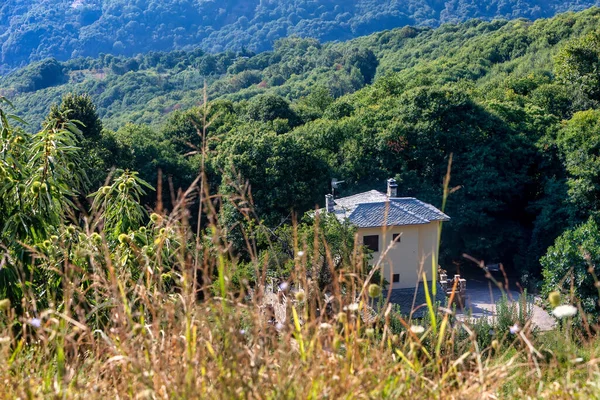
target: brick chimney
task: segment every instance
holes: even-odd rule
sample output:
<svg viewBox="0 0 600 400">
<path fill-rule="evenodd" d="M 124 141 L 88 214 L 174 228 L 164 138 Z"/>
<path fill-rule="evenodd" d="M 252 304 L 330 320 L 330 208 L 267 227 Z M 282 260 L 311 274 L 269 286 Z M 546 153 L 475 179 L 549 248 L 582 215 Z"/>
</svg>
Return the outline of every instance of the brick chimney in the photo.
<svg viewBox="0 0 600 400">
<path fill-rule="evenodd" d="M 334 198 L 332 194 L 329 194 L 325 196 L 326 200 L 326 211 L 330 213 L 333 213 L 335 204 L 334 202 Z"/>
<path fill-rule="evenodd" d="M 396 180 L 392 178 L 391 178 L 387 180 L 387 196 L 393 198 L 398 197 L 397 190 L 398 186 Z"/>
</svg>

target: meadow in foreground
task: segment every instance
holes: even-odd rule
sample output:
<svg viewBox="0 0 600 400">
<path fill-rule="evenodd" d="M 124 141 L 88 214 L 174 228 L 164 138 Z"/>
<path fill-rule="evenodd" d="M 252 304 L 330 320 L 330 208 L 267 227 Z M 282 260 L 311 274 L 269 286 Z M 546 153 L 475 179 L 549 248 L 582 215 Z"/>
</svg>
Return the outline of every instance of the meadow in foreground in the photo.
<svg viewBox="0 0 600 400">
<path fill-rule="evenodd" d="M 23 284 L 20 304 L 13 304 L 7 299 L 0 301 L 0 390 L 3 398 L 387 398 L 591 398 L 600 396 L 600 342 L 573 329 L 571 313 L 556 331 L 538 334 L 518 307 L 506 304 L 497 319 L 458 320 L 452 309 L 428 301 L 425 320 L 412 320 L 385 303 L 386 291 L 366 280 L 374 273 L 366 273 L 362 246 L 354 246 L 349 263 L 338 266 L 330 256 L 332 249 L 322 233 L 328 222 L 315 220 L 310 243 L 307 234 L 294 225 L 292 271 L 285 282 L 266 275 L 268 259 L 250 258 L 256 281 L 236 282 L 238 262 L 213 206 L 227 198 L 203 197 L 209 229 L 198 241 L 191 241 L 186 202 L 199 192 L 195 188 L 181 194 L 171 215 L 152 214 L 148 223 L 121 234 L 110 220 L 114 198 L 124 200 L 141 190 L 136 178 L 124 172 L 114 183 L 99 190 L 94 217 L 86 217 L 82 228 L 70 225 L 40 246 L 28 248 L 30 265 L 37 265 L 35 274 L 4 253 L 3 268 L 13 268 Z M 261 226 L 257 223 L 252 233 L 244 232 L 250 255 Z M 331 267 L 325 286 L 317 278 L 320 264 Z M 239 210 L 251 219 L 250 208 Z"/>
</svg>

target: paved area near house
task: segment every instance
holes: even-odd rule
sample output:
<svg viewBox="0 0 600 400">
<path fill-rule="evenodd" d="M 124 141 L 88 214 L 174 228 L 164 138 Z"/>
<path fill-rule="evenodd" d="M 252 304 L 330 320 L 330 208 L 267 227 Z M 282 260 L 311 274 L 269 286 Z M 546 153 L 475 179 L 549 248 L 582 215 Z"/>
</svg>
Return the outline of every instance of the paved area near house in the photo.
<svg viewBox="0 0 600 400">
<path fill-rule="evenodd" d="M 485 315 L 495 315 L 496 303 L 502 296 L 502 291 L 489 281 L 485 280 L 481 280 L 467 279 L 467 290 L 466 309 L 463 314 L 466 314 L 468 309 L 473 317 L 481 317 Z M 533 311 L 533 322 L 540 330 L 545 331 L 552 330 L 556 323 L 555 319 L 542 308 L 535 304 L 534 300 Z M 517 302 L 521 292 L 511 288 L 507 293 L 509 300 Z"/>
</svg>

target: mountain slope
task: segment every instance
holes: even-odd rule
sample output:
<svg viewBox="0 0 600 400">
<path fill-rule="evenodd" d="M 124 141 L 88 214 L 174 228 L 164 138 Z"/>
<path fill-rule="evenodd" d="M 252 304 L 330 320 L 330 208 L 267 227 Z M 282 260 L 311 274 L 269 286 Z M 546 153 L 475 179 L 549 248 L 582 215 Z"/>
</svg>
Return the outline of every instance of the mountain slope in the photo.
<svg viewBox="0 0 600 400">
<path fill-rule="evenodd" d="M 599 0 L 492 0 L 485 2 L 473 0 L 408 0 L 404 1 L 360 0 L 351 2 L 344 0 L 282 0 L 226 0 L 220 1 L 194 0 L 6 0 L 0 7 L 0 75 L 13 67 L 49 57 L 65 60 L 80 56 L 97 56 L 101 53 L 128 55 L 151 51 L 165 51 L 198 46 L 212 52 L 245 47 L 254 51 L 262 51 L 270 48 L 275 40 L 291 35 L 315 37 L 321 41 L 344 40 L 378 31 L 407 25 L 436 26 L 446 22 L 457 22 L 472 18 L 524 18 L 534 19 L 551 16 L 561 11 L 576 10 L 600 4 Z"/>
<path fill-rule="evenodd" d="M 506 70 L 526 76 L 533 66 L 552 72 L 551 58 L 566 41 L 594 29 L 598 21 L 600 9 L 594 8 L 578 14 L 569 13 L 531 23 L 522 21 L 506 21 L 484 22 L 474 20 L 460 25 L 446 25 L 437 29 L 407 27 L 378 33 L 346 42 L 321 44 L 313 39 L 288 38 L 279 42 L 274 50 L 251 56 L 233 53 L 207 54 L 199 50 L 188 52 L 151 53 L 133 58 L 105 56 L 95 59 L 75 59 L 62 63 L 51 59 L 32 64 L 0 79 L 0 94 L 9 98 L 33 126 L 37 126 L 48 112 L 51 104 L 59 102 L 61 97 L 69 92 L 90 94 L 107 126 L 115 129 L 128 122 L 160 125 L 172 110 L 188 108 L 198 104 L 202 97 L 203 84 L 206 78 L 210 98 L 248 99 L 258 94 L 273 93 L 291 100 L 307 96 L 317 87 L 324 88 L 335 98 L 357 91 L 377 78 L 398 71 L 412 86 L 450 83 L 459 79 L 485 83 L 491 76 L 504 76 Z"/>
</svg>

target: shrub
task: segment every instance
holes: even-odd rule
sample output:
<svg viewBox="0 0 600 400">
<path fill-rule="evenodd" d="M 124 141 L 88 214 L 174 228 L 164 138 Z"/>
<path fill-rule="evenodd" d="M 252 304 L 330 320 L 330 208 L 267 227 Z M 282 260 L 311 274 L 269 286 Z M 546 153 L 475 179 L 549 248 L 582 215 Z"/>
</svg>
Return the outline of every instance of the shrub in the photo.
<svg viewBox="0 0 600 400">
<path fill-rule="evenodd" d="M 544 278 L 543 291 L 544 297 L 556 290 L 566 293 L 570 293 L 573 303 L 580 302 L 584 311 L 596 317 L 600 316 L 600 308 L 598 303 L 599 289 L 596 284 L 597 280 L 598 268 L 600 264 L 600 231 L 597 221 L 591 217 L 587 222 L 573 229 L 567 231 L 558 238 L 553 246 L 549 248 L 547 253 L 540 261 L 543 269 L 542 273 Z"/>
</svg>

